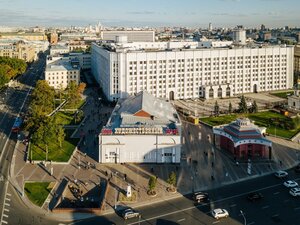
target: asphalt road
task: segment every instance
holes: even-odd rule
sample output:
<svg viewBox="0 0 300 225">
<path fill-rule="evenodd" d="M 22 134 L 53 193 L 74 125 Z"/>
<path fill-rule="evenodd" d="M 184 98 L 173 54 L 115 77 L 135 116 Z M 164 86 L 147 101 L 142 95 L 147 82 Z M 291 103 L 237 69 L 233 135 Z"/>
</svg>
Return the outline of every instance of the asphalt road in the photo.
<svg viewBox="0 0 300 225">
<path fill-rule="evenodd" d="M 185 224 L 189 225 L 196 224 L 206 225 L 211 224 L 224 224 L 233 225 L 237 224 L 258 225 L 270 225 L 274 224 L 289 225 L 300 225 L 300 207 L 299 198 L 292 197 L 288 192 L 289 189 L 283 186 L 283 180 L 275 178 L 274 174 L 223 187 L 209 191 L 211 200 L 208 204 L 195 205 L 189 196 L 179 198 L 157 204 L 152 204 L 146 207 L 138 208 L 142 215 L 142 219 L 132 219 L 125 221 L 120 217 L 115 214 L 102 217 L 97 217 L 79 222 L 71 223 L 81 225 L 104 224 L 126 224 L 130 225 L 137 224 L 152 225 L 167 224 Z M 224 208 L 229 211 L 230 217 L 225 219 L 216 220 L 211 215 L 211 210 L 215 208 Z M 264 198 L 256 202 L 249 202 L 246 197 L 249 192 L 258 191 L 262 193 Z M 300 177 L 292 171 L 290 171 L 290 178 L 300 181 Z M 244 220 L 241 209 L 245 217 L 246 224 Z"/>
<path fill-rule="evenodd" d="M 14 150 L 17 140 L 17 134 L 10 132 L 17 114 L 26 112 L 28 108 L 29 99 L 28 97 L 33 86 L 35 86 L 36 80 L 43 74 L 45 63 L 45 55 L 41 55 L 40 59 L 36 62 L 32 64 L 31 68 L 29 69 L 22 75 L 17 78 L 16 87 L 10 87 L 0 93 L 1 106 L 6 105 L 0 108 L 0 214 L 0 224 L 36 224 L 31 222 L 39 215 L 30 214 L 24 205 L 20 200 L 14 188 L 8 180 L 10 164 L 12 160 Z M 30 218 L 31 220 L 26 223 L 24 222 Z M 45 221 L 43 224 L 47 224 Z"/>
</svg>

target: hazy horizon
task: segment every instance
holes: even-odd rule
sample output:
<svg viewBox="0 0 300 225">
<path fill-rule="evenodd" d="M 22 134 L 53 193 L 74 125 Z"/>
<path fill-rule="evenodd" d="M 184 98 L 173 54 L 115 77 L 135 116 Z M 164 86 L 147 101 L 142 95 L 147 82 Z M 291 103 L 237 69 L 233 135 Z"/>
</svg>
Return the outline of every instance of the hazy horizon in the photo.
<svg viewBox="0 0 300 225">
<path fill-rule="evenodd" d="M 298 27 L 300 19 L 297 6 L 300 6 L 300 2 L 296 0 L 214 0 L 207 1 L 197 0 L 176 1 L 178 0 L 152 0 L 151 2 L 142 0 L 128 0 L 124 1 L 118 0 L 113 1 L 91 0 L 85 0 L 84 2 L 80 0 L 53 0 L 49 2 L 41 0 L 0 0 L 0 26 L 16 27 L 23 26 L 57 26 L 61 27 L 73 25 L 76 26 L 86 26 L 89 24 L 96 24 L 99 20 L 103 26 L 152 27 L 176 26 L 195 27 L 207 27 L 210 21 L 214 27 L 232 27 L 238 24 L 242 24 L 246 27 L 259 27 L 261 23 L 269 27 L 282 27 L 287 25 L 291 27 Z"/>
</svg>

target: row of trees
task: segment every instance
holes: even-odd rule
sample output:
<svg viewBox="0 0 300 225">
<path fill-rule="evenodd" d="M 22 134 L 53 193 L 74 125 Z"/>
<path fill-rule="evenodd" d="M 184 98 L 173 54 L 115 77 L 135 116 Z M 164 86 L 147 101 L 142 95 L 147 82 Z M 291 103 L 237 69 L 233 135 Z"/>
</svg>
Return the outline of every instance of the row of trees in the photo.
<svg viewBox="0 0 300 225">
<path fill-rule="evenodd" d="M 62 148 L 62 144 L 66 136 L 64 129 L 62 125 L 58 123 L 56 116 L 49 116 L 55 107 L 55 99 L 56 93 L 54 89 L 48 85 L 47 81 L 43 80 L 39 80 L 32 94 L 32 100 L 30 106 L 30 115 L 28 121 L 27 119 L 26 128 L 33 134 L 32 139 L 35 144 L 44 145 L 38 147 L 45 147 L 46 153 L 48 153 L 48 148 L 49 144 L 55 140 L 59 145 L 60 148 Z M 84 91 L 85 86 L 84 84 L 78 85 L 74 82 L 71 82 L 68 86 L 63 92 L 63 95 L 67 98 L 68 102 L 71 106 L 76 105 L 80 101 L 81 97 L 80 93 Z M 47 159 L 47 154 L 46 155 L 46 161 Z"/>
<path fill-rule="evenodd" d="M 22 74 L 26 71 L 27 65 L 25 61 L 20 59 L 11 58 L 5 57 L 0 57 L 0 88 L 2 88 L 5 84 L 9 82 L 9 80 L 15 77 L 20 74 Z"/>
<path fill-rule="evenodd" d="M 176 189 L 176 185 L 177 181 L 176 174 L 173 170 L 170 174 L 168 179 L 167 182 L 170 186 L 166 189 L 169 191 L 174 192 Z M 155 190 L 157 183 L 157 177 L 151 176 L 150 177 L 148 183 L 148 194 L 150 195 L 154 195 L 156 194 Z"/>
<path fill-rule="evenodd" d="M 251 107 L 248 107 L 244 96 L 242 96 L 240 102 L 239 101 L 239 106 L 236 112 L 241 113 L 254 113 L 258 112 L 258 108 L 257 104 L 255 100 L 252 102 Z M 220 112 L 220 108 L 217 101 L 216 100 L 214 107 L 214 114 L 215 116 L 219 116 Z M 230 114 L 234 112 L 233 109 L 231 102 L 229 102 L 228 109 L 228 113 Z"/>
</svg>

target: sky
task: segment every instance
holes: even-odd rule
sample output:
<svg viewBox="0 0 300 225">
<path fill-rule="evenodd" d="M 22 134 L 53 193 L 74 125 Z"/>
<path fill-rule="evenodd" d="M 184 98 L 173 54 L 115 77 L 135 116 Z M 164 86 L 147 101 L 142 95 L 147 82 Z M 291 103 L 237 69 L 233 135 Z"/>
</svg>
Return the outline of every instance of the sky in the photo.
<svg viewBox="0 0 300 225">
<path fill-rule="evenodd" d="M 86 26 L 90 24 L 94 25 L 99 21 L 104 26 L 126 26 L 131 27 L 136 26 L 143 27 L 147 26 L 151 27 L 174 26 L 200 27 L 205 28 L 211 22 L 214 27 L 233 27 L 237 25 L 243 25 L 246 27 L 259 27 L 261 23 L 269 27 L 282 27 L 287 25 L 291 27 L 300 26 L 300 0 L 104 0 L 0 0 L 0 26 Z"/>
</svg>

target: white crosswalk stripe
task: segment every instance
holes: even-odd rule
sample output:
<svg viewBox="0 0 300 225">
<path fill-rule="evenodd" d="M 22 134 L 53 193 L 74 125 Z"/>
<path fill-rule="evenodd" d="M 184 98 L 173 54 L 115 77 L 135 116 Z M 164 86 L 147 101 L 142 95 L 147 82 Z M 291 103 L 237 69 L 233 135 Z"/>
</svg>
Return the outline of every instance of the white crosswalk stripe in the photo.
<svg viewBox="0 0 300 225">
<path fill-rule="evenodd" d="M 0 222 L 7 224 L 8 224 L 8 222 L 3 220 Z"/>
</svg>

